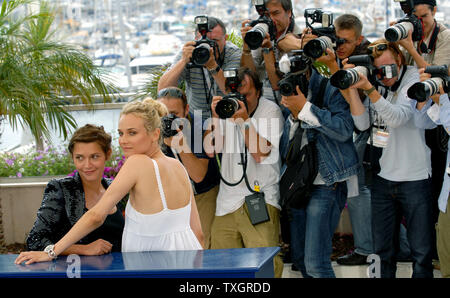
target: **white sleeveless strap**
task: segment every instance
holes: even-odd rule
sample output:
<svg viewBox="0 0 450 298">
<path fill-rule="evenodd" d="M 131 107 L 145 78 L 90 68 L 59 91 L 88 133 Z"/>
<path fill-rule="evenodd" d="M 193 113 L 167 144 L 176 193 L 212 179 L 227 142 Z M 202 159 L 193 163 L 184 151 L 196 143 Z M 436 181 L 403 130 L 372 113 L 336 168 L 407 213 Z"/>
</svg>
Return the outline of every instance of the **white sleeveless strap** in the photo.
<svg viewBox="0 0 450 298">
<path fill-rule="evenodd" d="M 159 168 L 155 160 L 153 159 L 151 159 L 154 165 L 156 177 L 157 179 L 158 188 L 162 202 L 164 210 L 167 209 L 167 205 L 165 195 L 163 189 L 160 175 Z"/>
</svg>

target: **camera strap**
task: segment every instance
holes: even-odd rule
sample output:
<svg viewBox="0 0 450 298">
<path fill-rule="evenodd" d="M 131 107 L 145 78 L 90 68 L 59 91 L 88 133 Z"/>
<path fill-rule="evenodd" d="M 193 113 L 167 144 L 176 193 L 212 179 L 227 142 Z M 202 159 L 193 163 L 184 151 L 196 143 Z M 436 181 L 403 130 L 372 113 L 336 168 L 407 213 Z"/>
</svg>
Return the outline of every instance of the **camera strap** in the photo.
<svg viewBox="0 0 450 298">
<path fill-rule="evenodd" d="M 437 39 L 437 37 L 440 31 L 440 28 L 436 21 L 435 24 L 435 26 L 433 30 L 432 34 L 428 47 L 428 54 L 429 54 L 435 50 Z"/>
</svg>

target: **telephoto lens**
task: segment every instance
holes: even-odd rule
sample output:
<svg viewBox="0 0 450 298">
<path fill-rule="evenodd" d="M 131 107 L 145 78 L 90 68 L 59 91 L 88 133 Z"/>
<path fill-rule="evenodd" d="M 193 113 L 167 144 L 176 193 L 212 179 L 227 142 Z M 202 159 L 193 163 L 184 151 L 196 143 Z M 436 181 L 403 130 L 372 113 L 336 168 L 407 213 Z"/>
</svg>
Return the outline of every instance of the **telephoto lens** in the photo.
<svg viewBox="0 0 450 298">
<path fill-rule="evenodd" d="M 360 78 L 359 73 L 361 73 L 367 76 L 368 72 L 367 68 L 363 66 L 357 66 L 353 68 L 345 70 L 338 70 L 330 79 L 330 84 L 335 87 L 341 89 L 341 90 L 346 89 L 358 82 Z"/>
<path fill-rule="evenodd" d="M 303 49 L 305 55 L 314 59 L 316 59 L 320 57 L 325 53 L 327 48 L 333 49 L 332 48 L 333 46 L 332 41 L 329 37 L 325 36 L 322 36 L 307 42 Z"/>
<path fill-rule="evenodd" d="M 442 79 L 438 77 L 433 77 L 423 82 L 419 82 L 414 84 L 408 89 L 407 94 L 409 98 L 414 99 L 419 102 L 423 102 L 427 100 L 429 97 L 439 93 L 439 87 L 444 83 L 443 79 Z"/>
<path fill-rule="evenodd" d="M 238 100 L 236 97 L 231 94 L 228 96 L 226 96 L 221 99 L 217 104 L 215 110 L 220 119 L 224 119 L 231 118 L 232 115 L 239 109 L 239 105 Z"/>
<path fill-rule="evenodd" d="M 194 64 L 202 66 L 203 65 L 209 60 L 210 56 L 210 50 L 211 46 L 207 43 L 201 43 L 193 50 L 192 57 L 192 61 Z"/>
<path fill-rule="evenodd" d="M 269 31 L 269 26 L 265 23 L 257 23 L 252 29 L 247 32 L 244 39 L 247 44 L 251 50 L 254 50 L 260 48 L 264 39 L 266 35 Z"/>
<path fill-rule="evenodd" d="M 414 30 L 414 25 L 410 22 L 402 22 L 396 24 L 392 26 L 387 29 L 386 30 L 384 34 L 387 41 L 392 42 L 396 42 L 400 40 L 404 39 L 408 37 L 409 30 Z"/>
</svg>

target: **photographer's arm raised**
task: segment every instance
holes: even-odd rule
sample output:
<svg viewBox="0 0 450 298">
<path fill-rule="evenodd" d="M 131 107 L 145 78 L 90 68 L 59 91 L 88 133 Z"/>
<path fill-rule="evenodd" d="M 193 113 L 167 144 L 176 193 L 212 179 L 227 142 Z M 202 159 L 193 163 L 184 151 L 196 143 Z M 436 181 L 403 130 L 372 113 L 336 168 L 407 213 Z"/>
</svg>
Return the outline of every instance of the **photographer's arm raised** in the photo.
<svg viewBox="0 0 450 298">
<path fill-rule="evenodd" d="M 243 67 L 246 67 L 253 71 L 256 71 L 256 69 L 252 54 L 250 49 L 248 45 L 244 41 L 243 46 L 243 50 L 242 52 L 240 65 Z M 242 22 L 241 27 L 241 32 L 242 40 L 246 40 L 244 39 L 246 34 L 252 27 L 247 26 L 248 23 L 250 23 L 250 20 L 246 20 Z"/>
<path fill-rule="evenodd" d="M 425 67 L 430 65 L 431 64 L 427 63 L 423 57 L 417 51 L 412 40 L 412 31 L 410 30 L 407 38 L 398 41 L 398 44 L 402 46 L 411 56 L 414 60 L 417 65 L 417 68 L 425 68 Z"/>
<path fill-rule="evenodd" d="M 173 148 L 176 147 L 175 149 L 179 156 L 191 179 L 196 183 L 202 182 L 208 170 L 208 159 L 204 158 L 199 158 L 194 154 L 189 146 L 188 146 L 184 136 L 181 130 L 180 130 L 177 135 L 169 138 L 165 138 L 164 141 L 167 145 Z"/>
<path fill-rule="evenodd" d="M 210 50 L 210 58 L 204 65 L 213 77 L 216 83 L 219 87 L 221 91 L 225 94 L 227 93 L 225 83 L 225 79 L 223 71 L 220 67 L 218 71 L 215 70 L 219 67 L 214 57 L 214 53 L 212 47 Z"/>
<path fill-rule="evenodd" d="M 183 46 L 181 58 L 168 70 L 162 75 L 158 83 L 158 91 L 165 88 L 170 87 L 178 87 L 178 81 L 181 75 L 186 67 L 187 63 L 189 63 L 192 56 L 192 53 L 195 47 L 195 41 L 190 41 Z"/>
</svg>

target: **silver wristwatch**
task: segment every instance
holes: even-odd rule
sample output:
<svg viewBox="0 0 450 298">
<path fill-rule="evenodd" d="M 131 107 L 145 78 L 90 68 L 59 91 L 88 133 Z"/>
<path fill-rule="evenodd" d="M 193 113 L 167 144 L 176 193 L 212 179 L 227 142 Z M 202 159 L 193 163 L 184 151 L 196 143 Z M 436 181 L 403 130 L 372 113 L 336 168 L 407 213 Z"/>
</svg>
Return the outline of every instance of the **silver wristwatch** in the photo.
<svg viewBox="0 0 450 298">
<path fill-rule="evenodd" d="M 46 252 L 51 259 L 56 259 L 57 257 L 57 256 L 54 250 L 54 245 L 52 244 L 45 247 L 44 252 Z"/>
</svg>

